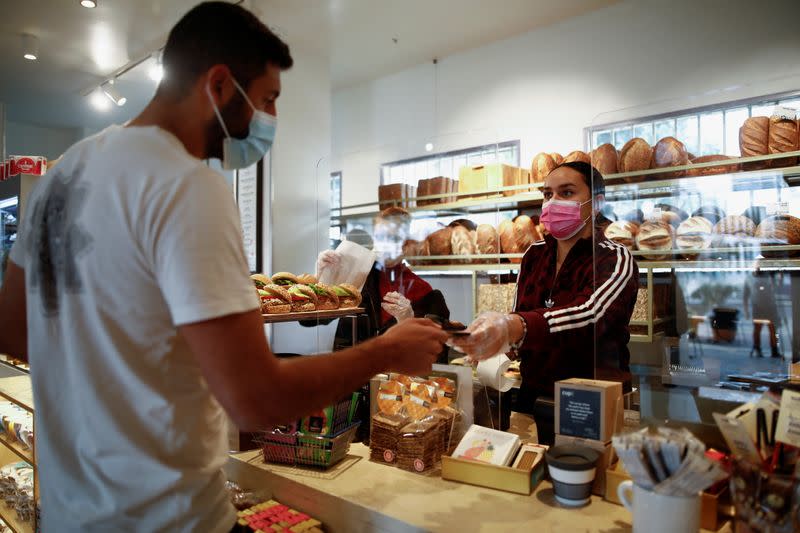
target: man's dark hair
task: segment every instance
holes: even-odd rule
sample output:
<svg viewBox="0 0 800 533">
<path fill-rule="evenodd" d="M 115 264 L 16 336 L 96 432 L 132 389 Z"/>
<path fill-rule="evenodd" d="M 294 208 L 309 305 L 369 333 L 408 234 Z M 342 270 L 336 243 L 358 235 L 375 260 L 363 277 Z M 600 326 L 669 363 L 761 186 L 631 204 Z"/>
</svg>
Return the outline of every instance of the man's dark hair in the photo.
<svg viewBox="0 0 800 533">
<path fill-rule="evenodd" d="M 272 64 L 283 70 L 291 68 L 293 61 L 288 46 L 252 13 L 238 5 L 220 1 L 200 3 L 183 16 L 170 32 L 162 56 L 165 78 L 161 86 L 173 94 L 184 94 L 201 75 L 213 66 L 219 64 L 227 65 L 235 79 L 246 89 L 253 79 L 263 74 L 268 64 Z"/>
<path fill-rule="evenodd" d="M 562 163 L 554 168 L 553 171 L 559 168 L 566 167 L 574 170 L 581 174 L 587 186 L 591 189 L 593 197 L 599 195 L 605 195 L 605 188 L 604 179 L 601 173 L 594 167 L 590 164 L 583 161 L 572 161 L 570 162 Z"/>
</svg>

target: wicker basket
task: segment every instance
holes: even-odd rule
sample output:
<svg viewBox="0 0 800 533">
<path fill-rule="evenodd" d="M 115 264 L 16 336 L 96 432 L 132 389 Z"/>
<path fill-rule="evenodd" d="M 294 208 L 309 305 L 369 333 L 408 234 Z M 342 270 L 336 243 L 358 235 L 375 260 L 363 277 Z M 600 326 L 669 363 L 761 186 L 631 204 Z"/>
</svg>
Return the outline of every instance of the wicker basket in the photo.
<svg viewBox="0 0 800 533">
<path fill-rule="evenodd" d="M 263 457 L 265 462 L 295 465 L 305 465 L 324 468 L 329 468 L 344 458 L 349 450 L 349 447 L 361 422 L 355 422 L 338 433 L 330 436 L 309 435 L 300 433 L 290 434 L 282 433 L 276 430 L 262 433 L 256 441 L 261 445 Z"/>
</svg>

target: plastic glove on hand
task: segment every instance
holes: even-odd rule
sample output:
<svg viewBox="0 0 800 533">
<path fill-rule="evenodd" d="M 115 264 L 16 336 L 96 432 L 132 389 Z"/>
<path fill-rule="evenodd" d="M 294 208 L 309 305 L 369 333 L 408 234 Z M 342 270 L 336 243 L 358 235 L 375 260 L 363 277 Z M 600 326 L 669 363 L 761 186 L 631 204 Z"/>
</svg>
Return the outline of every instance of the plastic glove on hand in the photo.
<svg viewBox="0 0 800 533">
<path fill-rule="evenodd" d="M 324 270 L 330 267 L 337 266 L 341 261 L 341 257 L 339 253 L 333 250 L 323 250 L 318 256 L 316 264 L 316 273 L 318 278 Z"/>
<path fill-rule="evenodd" d="M 451 337 L 446 344 L 465 354 L 473 361 L 482 361 L 495 355 L 505 353 L 510 350 L 512 339 L 510 339 L 510 324 L 511 316 L 496 312 L 484 312 L 465 330 L 471 334 L 467 336 Z"/>
<path fill-rule="evenodd" d="M 409 299 L 396 292 L 389 292 L 384 297 L 381 307 L 388 313 L 396 319 L 398 323 L 414 316 L 413 308 Z"/>
</svg>

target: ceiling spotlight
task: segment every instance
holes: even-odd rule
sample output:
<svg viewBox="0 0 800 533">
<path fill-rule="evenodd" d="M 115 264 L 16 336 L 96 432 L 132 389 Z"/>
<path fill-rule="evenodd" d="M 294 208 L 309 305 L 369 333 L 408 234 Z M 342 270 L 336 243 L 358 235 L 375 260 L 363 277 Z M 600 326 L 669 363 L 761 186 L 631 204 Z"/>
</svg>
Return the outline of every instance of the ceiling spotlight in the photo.
<svg viewBox="0 0 800 533">
<path fill-rule="evenodd" d="M 431 144 L 430 142 L 425 145 L 425 149 L 427 152 L 431 152 L 433 149 L 434 148 L 432 142 Z"/>
<path fill-rule="evenodd" d="M 118 106 L 122 106 L 126 104 L 127 99 L 118 92 L 113 86 L 114 82 L 111 79 L 109 82 L 101 86 L 103 93 L 113 102 Z"/>
<path fill-rule="evenodd" d="M 38 39 L 36 36 L 29 34 L 22 34 L 23 48 L 23 57 L 28 60 L 35 61 L 38 59 L 39 52 Z"/>
<path fill-rule="evenodd" d="M 97 1 L 95 0 L 80 0 L 80 5 L 86 8 L 92 9 L 97 7 Z"/>
<path fill-rule="evenodd" d="M 93 108 L 99 111 L 106 111 L 110 109 L 111 103 L 103 91 L 99 87 L 89 95 L 89 102 Z"/>
</svg>

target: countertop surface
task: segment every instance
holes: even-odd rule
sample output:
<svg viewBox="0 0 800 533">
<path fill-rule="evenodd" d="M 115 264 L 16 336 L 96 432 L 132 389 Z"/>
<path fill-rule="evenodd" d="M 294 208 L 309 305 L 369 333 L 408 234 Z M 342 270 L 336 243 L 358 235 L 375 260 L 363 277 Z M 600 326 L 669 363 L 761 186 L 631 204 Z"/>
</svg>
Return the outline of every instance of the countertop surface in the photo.
<svg viewBox="0 0 800 533">
<path fill-rule="evenodd" d="M 243 452 L 232 456 L 227 472 L 235 481 L 265 484 L 276 499 L 310 513 L 317 512 L 317 517 L 332 531 L 424 531 L 472 533 L 529 530 L 534 526 L 536 533 L 563 531 L 623 532 L 631 530 L 631 514 L 624 508 L 594 496 L 589 504 L 580 508 L 566 508 L 555 501 L 551 484 L 544 480 L 530 496 L 525 496 L 443 480 L 438 473 L 426 476 L 369 461 L 369 449 L 362 444 L 353 444 L 347 457 L 330 471 L 313 471 L 264 463 L 258 451 Z M 352 504 L 356 510 L 351 509 L 335 511 L 329 507 Z M 730 526 L 726 524 L 719 532 L 730 532 Z"/>
</svg>

